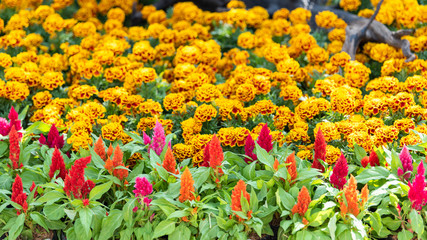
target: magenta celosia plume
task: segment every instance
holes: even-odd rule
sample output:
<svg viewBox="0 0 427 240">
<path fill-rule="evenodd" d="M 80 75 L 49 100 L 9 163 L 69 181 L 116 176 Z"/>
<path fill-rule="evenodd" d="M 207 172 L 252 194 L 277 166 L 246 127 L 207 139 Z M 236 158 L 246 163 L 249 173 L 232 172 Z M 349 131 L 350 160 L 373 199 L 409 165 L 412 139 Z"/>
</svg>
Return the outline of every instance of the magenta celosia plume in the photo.
<svg viewBox="0 0 427 240">
<path fill-rule="evenodd" d="M 319 128 L 318 132 L 317 132 L 314 145 L 314 149 L 315 153 L 314 154 L 314 158 L 312 166 L 312 168 L 316 168 L 320 170 L 322 172 L 326 171 L 325 170 L 324 166 L 319 162 L 319 159 L 323 161 L 325 161 L 326 155 L 326 147 L 327 145 L 323 134 L 320 128 Z"/>
<path fill-rule="evenodd" d="M 52 156 L 52 162 L 50 168 L 49 176 L 51 179 L 53 178 L 55 173 L 57 170 L 59 171 L 56 177 L 65 180 L 67 173 L 65 166 L 64 160 L 60 152 L 56 146 Z"/>
<path fill-rule="evenodd" d="M 258 142 L 259 146 L 266 150 L 268 152 L 269 152 L 273 149 L 272 136 L 270 135 L 270 131 L 267 124 L 265 124 L 261 129 L 260 133 L 258 137 L 257 144 Z"/>
<path fill-rule="evenodd" d="M 245 148 L 245 155 L 249 157 L 246 157 L 244 162 L 249 163 L 257 160 L 257 156 L 254 152 L 255 147 L 255 143 L 251 135 L 252 134 L 248 134 L 247 139 L 246 137 Z"/>
<path fill-rule="evenodd" d="M 424 173 L 425 173 L 425 170 L 424 165 L 422 160 L 418 167 L 416 176 L 412 183 L 410 181 L 408 184 L 410 188 L 408 193 L 408 197 L 409 199 L 412 203 L 412 208 L 416 210 L 421 210 L 423 206 L 427 203 L 427 192 L 425 189 L 426 185 Z"/>
<path fill-rule="evenodd" d="M 8 115 L 9 121 L 3 118 L 0 118 L 0 133 L 1 135 L 6 136 L 8 135 L 12 127 L 13 126 L 14 126 L 16 131 L 20 131 L 22 128 L 21 122 L 18 118 L 19 115 L 18 114 L 13 107 L 12 107 Z M 20 138 L 22 137 L 22 133 L 18 132 L 19 139 Z"/>
<path fill-rule="evenodd" d="M 399 155 L 400 161 L 401 159 L 402 168 L 398 168 L 398 175 L 400 176 L 404 175 L 403 176 L 406 180 L 410 180 L 409 179 L 413 170 L 413 167 L 412 158 L 408 150 L 405 144 L 400 154 Z"/>
<path fill-rule="evenodd" d="M 50 148 L 55 148 L 61 149 L 64 145 L 64 140 L 63 136 L 60 135 L 55 125 L 53 124 L 50 129 L 47 140 L 46 139 L 44 136 L 45 135 L 41 135 L 39 139 L 40 144 L 42 144 L 46 145 Z"/>
<path fill-rule="evenodd" d="M 145 132 L 144 130 L 143 135 L 143 140 L 145 145 L 149 145 L 151 141 L 151 139 Z"/>
<path fill-rule="evenodd" d="M 332 173 L 330 177 L 330 181 L 333 186 L 338 189 L 342 190 L 347 181 L 346 178 L 348 174 L 348 164 L 346 159 L 342 153 L 341 155 L 337 162 L 336 163 Z"/>
<path fill-rule="evenodd" d="M 150 149 L 152 149 L 157 153 L 155 154 L 160 155 L 166 143 L 165 140 L 165 134 L 163 126 L 157 121 L 156 120 L 156 124 L 153 130 L 153 135 L 152 140 L 150 145 Z"/>
<path fill-rule="evenodd" d="M 152 184 L 144 177 L 138 177 L 135 179 L 135 183 L 133 192 L 135 195 L 135 197 L 144 197 L 152 193 L 153 191 Z"/>
</svg>

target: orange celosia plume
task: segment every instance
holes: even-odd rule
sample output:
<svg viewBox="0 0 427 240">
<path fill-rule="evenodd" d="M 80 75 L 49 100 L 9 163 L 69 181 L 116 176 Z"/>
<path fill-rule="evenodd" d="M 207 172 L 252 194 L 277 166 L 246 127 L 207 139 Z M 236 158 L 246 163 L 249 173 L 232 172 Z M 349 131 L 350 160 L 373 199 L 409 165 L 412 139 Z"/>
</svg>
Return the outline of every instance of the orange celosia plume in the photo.
<svg viewBox="0 0 427 240">
<path fill-rule="evenodd" d="M 179 173 L 178 172 L 176 169 L 176 161 L 174 156 L 170 147 L 168 146 L 165 156 L 162 166 L 169 172 L 175 174 Z"/>
<path fill-rule="evenodd" d="M 286 160 L 287 167 L 288 173 L 289 173 L 291 177 L 291 181 L 294 181 L 297 177 L 296 163 L 295 158 L 295 152 L 292 152 L 291 155 L 288 156 Z"/>
<path fill-rule="evenodd" d="M 349 181 L 348 186 L 344 187 L 344 188 L 343 192 L 346 199 L 347 205 L 343 200 L 340 202 L 341 212 L 342 216 L 344 216 L 348 213 L 350 213 L 356 216 L 359 214 L 358 194 L 357 187 L 357 183 L 354 177 L 354 176 L 351 175 L 351 177 Z"/>
<path fill-rule="evenodd" d="M 294 206 L 292 209 L 292 214 L 296 214 L 297 212 L 300 216 L 304 216 L 307 210 L 308 210 L 308 206 L 311 201 L 311 199 L 308 190 L 305 186 L 303 186 L 298 195 L 298 201 Z"/>
<path fill-rule="evenodd" d="M 248 192 L 246 190 L 246 185 L 244 181 L 240 179 L 232 192 L 231 198 L 232 204 L 231 206 L 232 210 L 237 211 L 242 211 L 241 200 L 242 193 L 247 200 L 249 204 L 250 202 L 250 196 Z M 240 222 L 242 220 L 241 218 L 237 216 Z"/>
<path fill-rule="evenodd" d="M 113 150 L 114 150 L 112 145 L 111 142 L 107 151 L 107 156 L 110 157 L 111 157 L 112 153 L 113 155 Z"/>
<path fill-rule="evenodd" d="M 124 168 L 123 157 L 123 153 L 120 148 L 119 145 L 117 145 L 114 151 L 114 155 L 112 161 L 109 155 L 108 158 L 106 162 L 104 167 L 109 171 L 109 173 L 115 176 L 121 180 L 125 179 L 128 175 L 128 170 L 119 168 L 116 167 L 123 166 Z"/>
<path fill-rule="evenodd" d="M 369 190 L 366 184 L 362 189 L 361 194 L 362 205 L 363 205 L 367 202 L 369 193 Z"/>
<path fill-rule="evenodd" d="M 209 146 L 210 163 L 210 167 L 214 169 L 216 169 L 220 166 L 221 166 L 223 159 L 224 161 L 224 156 L 220 141 L 219 141 L 218 137 L 214 134 L 214 135 L 208 146 Z"/>
<path fill-rule="evenodd" d="M 192 177 L 191 173 L 189 170 L 189 168 L 186 168 L 183 173 L 181 177 L 181 185 L 179 201 L 181 202 L 185 202 L 186 200 L 190 200 L 190 201 L 195 199 L 194 193 L 195 193 L 194 185 L 194 181 Z"/>
<path fill-rule="evenodd" d="M 105 150 L 105 147 L 103 141 L 101 137 L 99 137 L 94 146 L 94 150 L 97 155 L 100 156 L 100 157 L 104 162 L 108 159 L 107 158 Z"/>
</svg>

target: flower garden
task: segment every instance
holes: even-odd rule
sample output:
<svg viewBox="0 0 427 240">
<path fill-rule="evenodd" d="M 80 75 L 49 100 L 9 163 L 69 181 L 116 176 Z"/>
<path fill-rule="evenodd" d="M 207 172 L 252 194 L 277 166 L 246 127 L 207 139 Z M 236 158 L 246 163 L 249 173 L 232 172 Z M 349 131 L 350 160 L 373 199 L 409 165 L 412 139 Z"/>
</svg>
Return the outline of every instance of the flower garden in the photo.
<svg viewBox="0 0 427 240">
<path fill-rule="evenodd" d="M 383 43 L 369 42 L 360 47 L 355 60 L 341 50 L 345 37 L 346 23 L 331 12 L 325 11 L 313 16 L 319 28 L 310 27 L 311 12 L 302 8 L 291 10 L 282 8 L 271 15 L 262 7 L 247 8 L 242 1 L 230 1 L 226 12 L 205 12 L 190 2 L 178 3 L 166 11 L 157 9 L 148 1 L 137 9 L 142 13 L 143 26 L 130 26 L 133 0 L 2 0 L 0 7 L 0 239 L 264 239 L 427 239 L 427 195 L 425 171 L 427 142 L 427 1 L 405 0 L 385 0 L 376 19 L 391 29 L 414 29 L 413 34 L 405 36 L 418 59 L 406 63 L 401 50 Z M 379 0 L 333 0 L 340 8 L 363 17 L 371 17 Z"/>
</svg>

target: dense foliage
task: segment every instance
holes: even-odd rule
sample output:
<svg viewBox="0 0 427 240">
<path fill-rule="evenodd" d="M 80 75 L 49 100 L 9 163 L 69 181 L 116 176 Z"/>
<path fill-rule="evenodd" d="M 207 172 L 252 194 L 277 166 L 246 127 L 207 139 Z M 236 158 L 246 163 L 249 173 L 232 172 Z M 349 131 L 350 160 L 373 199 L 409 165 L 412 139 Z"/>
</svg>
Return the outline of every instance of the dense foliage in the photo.
<svg viewBox="0 0 427 240">
<path fill-rule="evenodd" d="M 400 49 L 381 43 L 365 43 L 354 60 L 341 50 L 345 37 L 346 22 L 327 10 L 314 17 L 319 29 L 312 29 L 308 23 L 312 12 L 301 8 L 292 11 L 280 9 L 271 16 L 261 7 L 246 9 L 242 1 L 230 1 L 227 12 L 204 12 L 191 3 L 179 3 L 166 12 L 147 4 L 140 9 L 145 26 L 129 26 L 133 0 L 52 0 L 5 0 L 0 3 L 0 147 L 0 236 L 16 239 L 39 239 L 54 235 L 62 239 L 256 239 L 272 236 L 278 239 L 382 239 L 393 236 L 403 239 L 427 239 L 427 196 L 425 171 L 427 140 L 427 23 L 427 6 L 415 0 L 385 0 L 376 19 L 392 29 L 414 29 L 413 35 L 405 37 L 418 58 L 407 64 Z M 341 8 L 363 17 L 371 17 L 378 0 L 342 0 L 337 2 Z"/>
</svg>

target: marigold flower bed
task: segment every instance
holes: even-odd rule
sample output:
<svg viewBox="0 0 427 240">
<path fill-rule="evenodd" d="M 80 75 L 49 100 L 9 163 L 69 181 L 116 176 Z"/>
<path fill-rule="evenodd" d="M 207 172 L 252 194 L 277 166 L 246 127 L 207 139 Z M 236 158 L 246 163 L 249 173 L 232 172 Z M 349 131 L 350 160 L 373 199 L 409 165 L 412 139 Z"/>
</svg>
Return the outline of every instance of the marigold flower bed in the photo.
<svg viewBox="0 0 427 240">
<path fill-rule="evenodd" d="M 144 26 L 129 26 L 133 1 L 4 0 L 0 4 L 0 192 L 0 238 L 29 239 L 252 239 L 427 239 L 427 196 L 425 170 L 427 141 L 427 7 L 424 0 L 385 0 L 376 19 L 391 29 L 414 29 L 413 35 L 402 37 L 409 41 L 418 59 L 406 63 L 402 51 L 386 44 L 369 42 L 363 45 L 353 61 L 342 49 L 346 23 L 332 12 L 325 11 L 313 16 L 319 28 L 312 29 L 308 23 L 313 14 L 307 9 L 280 9 L 271 16 L 261 7 L 246 9 L 243 2 L 231 0 L 225 13 L 206 12 L 189 2 L 179 3 L 167 11 L 157 10 L 151 5 L 140 6 Z M 336 2 L 343 9 L 363 17 L 370 17 L 379 1 L 341 0 Z"/>
</svg>

